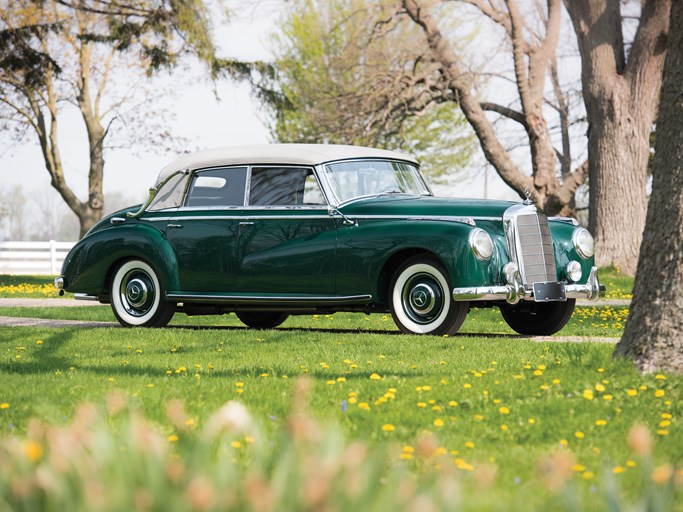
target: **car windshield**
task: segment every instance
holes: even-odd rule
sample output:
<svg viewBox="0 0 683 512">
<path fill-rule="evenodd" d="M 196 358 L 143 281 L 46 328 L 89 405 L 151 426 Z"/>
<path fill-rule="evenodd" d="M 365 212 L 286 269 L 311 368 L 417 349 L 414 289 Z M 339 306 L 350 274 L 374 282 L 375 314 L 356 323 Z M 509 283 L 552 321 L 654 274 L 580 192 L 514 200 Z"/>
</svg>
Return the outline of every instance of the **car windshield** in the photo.
<svg viewBox="0 0 683 512">
<path fill-rule="evenodd" d="M 407 162 L 374 160 L 339 162 L 325 165 L 325 170 L 327 178 L 340 202 L 346 202 L 355 198 L 366 196 L 388 194 L 431 195 L 431 192 L 423 180 L 416 166 Z"/>
</svg>

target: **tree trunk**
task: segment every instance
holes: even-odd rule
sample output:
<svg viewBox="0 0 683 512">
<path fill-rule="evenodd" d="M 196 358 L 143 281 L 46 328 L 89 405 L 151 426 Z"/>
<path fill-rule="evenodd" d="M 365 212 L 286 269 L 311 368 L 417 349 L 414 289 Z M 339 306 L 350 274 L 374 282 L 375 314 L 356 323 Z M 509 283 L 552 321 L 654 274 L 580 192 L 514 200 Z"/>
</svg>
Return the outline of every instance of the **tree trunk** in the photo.
<svg viewBox="0 0 683 512">
<path fill-rule="evenodd" d="M 564 0 L 575 30 L 582 61 L 582 77 L 583 93 L 589 126 L 588 149 L 590 196 L 590 214 L 589 227 L 596 240 L 596 260 L 599 266 L 615 265 L 624 273 L 633 275 L 636 269 L 638 252 L 641 242 L 647 205 L 646 190 L 646 171 L 649 152 L 649 136 L 657 111 L 666 46 L 671 0 L 643 0 L 640 19 L 628 57 L 625 52 L 619 0 Z"/>
<path fill-rule="evenodd" d="M 638 109 L 630 102 L 629 91 L 618 86 L 610 91 L 604 91 L 594 103 L 588 145 L 589 159 L 590 207 L 589 229 L 597 242 L 596 261 L 598 266 L 616 266 L 625 274 L 634 275 L 644 228 L 647 205 L 647 165 L 649 154 L 649 134 L 652 120 L 631 114 Z M 622 81 L 616 78 L 618 85 L 623 85 Z"/>
<path fill-rule="evenodd" d="M 658 124 L 658 134 L 653 165 L 653 189 L 648 208 L 646 226 L 636 275 L 633 303 L 623 336 L 616 348 L 615 353 L 635 360 L 642 372 L 651 372 L 659 370 L 683 373 L 683 131 L 680 126 L 680 120 L 683 116 L 683 89 L 680 85 L 683 81 L 683 0 L 675 0 L 671 15 L 671 29 Z"/>
</svg>

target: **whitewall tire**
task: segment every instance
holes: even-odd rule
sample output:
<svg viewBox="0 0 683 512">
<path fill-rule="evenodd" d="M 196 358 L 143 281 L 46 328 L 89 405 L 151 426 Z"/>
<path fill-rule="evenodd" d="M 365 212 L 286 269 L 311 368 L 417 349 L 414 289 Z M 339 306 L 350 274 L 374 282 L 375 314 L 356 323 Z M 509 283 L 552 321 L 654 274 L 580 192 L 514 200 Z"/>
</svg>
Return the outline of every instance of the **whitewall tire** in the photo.
<svg viewBox="0 0 683 512">
<path fill-rule="evenodd" d="M 426 256 L 415 256 L 403 263 L 396 271 L 390 285 L 389 294 L 390 307 L 393 318 L 400 330 L 406 333 L 439 335 L 454 334 L 462 325 L 469 309 L 469 303 L 453 301 L 449 282 L 446 271 L 436 259 Z"/>
<path fill-rule="evenodd" d="M 129 260 L 120 265 L 116 270 L 112 279 L 110 291 L 111 306 L 115 316 L 122 325 L 128 327 L 162 327 L 169 322 L 175 311 L 175 305 L 165 302 L 163 288 L 156 273 L 150 265 L 140 260 Z"/>
</svg>

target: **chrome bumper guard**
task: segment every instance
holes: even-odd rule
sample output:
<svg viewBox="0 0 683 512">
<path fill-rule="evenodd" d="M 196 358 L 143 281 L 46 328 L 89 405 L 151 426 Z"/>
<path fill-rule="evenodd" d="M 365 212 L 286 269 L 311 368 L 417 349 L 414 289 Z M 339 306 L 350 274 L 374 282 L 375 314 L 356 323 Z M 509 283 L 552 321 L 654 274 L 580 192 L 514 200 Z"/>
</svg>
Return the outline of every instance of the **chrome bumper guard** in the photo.
<svg viewBox="0 0 683 512">
<path fill-rule="evenodd" d="M 499 301 L 503 300 L 511 304 L 515 304 L 522 300 L 534 301 L 532 290 L 526 291 L 517 273 L 516 272 L 511 284 L 499 286 L 469 287 L 454 288 L 452 292 L 452 296 L 455 301 Z M 586 284 L 570 284 L 565 286 L 566 298 L 571 299 L 581 298 L 596 301 L 600 297 L 604 296 L 605 291 L 605 287 L 599 283 L 597 272 L 597 267 L 592 267 L 588 280 Z"/>
</svg>

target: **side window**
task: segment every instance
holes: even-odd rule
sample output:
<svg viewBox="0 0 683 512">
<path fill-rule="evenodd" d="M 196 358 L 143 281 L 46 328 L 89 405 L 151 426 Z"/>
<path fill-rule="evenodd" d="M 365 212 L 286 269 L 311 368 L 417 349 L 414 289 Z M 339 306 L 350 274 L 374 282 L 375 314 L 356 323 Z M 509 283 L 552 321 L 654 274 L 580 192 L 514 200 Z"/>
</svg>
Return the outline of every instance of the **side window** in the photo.
<svg viewBox="0 0 683 512">
<path fill-rule="evenodd" d="M 186 206 L 243 206 L 244 200 L 247 171 L 246 166 L 236 168 L 224 168 L 195 172 L 189 191 Z"/>
<path fill-rule="evenodd" d="M 325 200 L 319 185 L 311 169 L 303 168 L 289 168 L 270 167 L 266 168 L 252 168 L 249 204 L 255 206 L 290 206 L 313 205 L 325 205 Z"/>
</svg>

